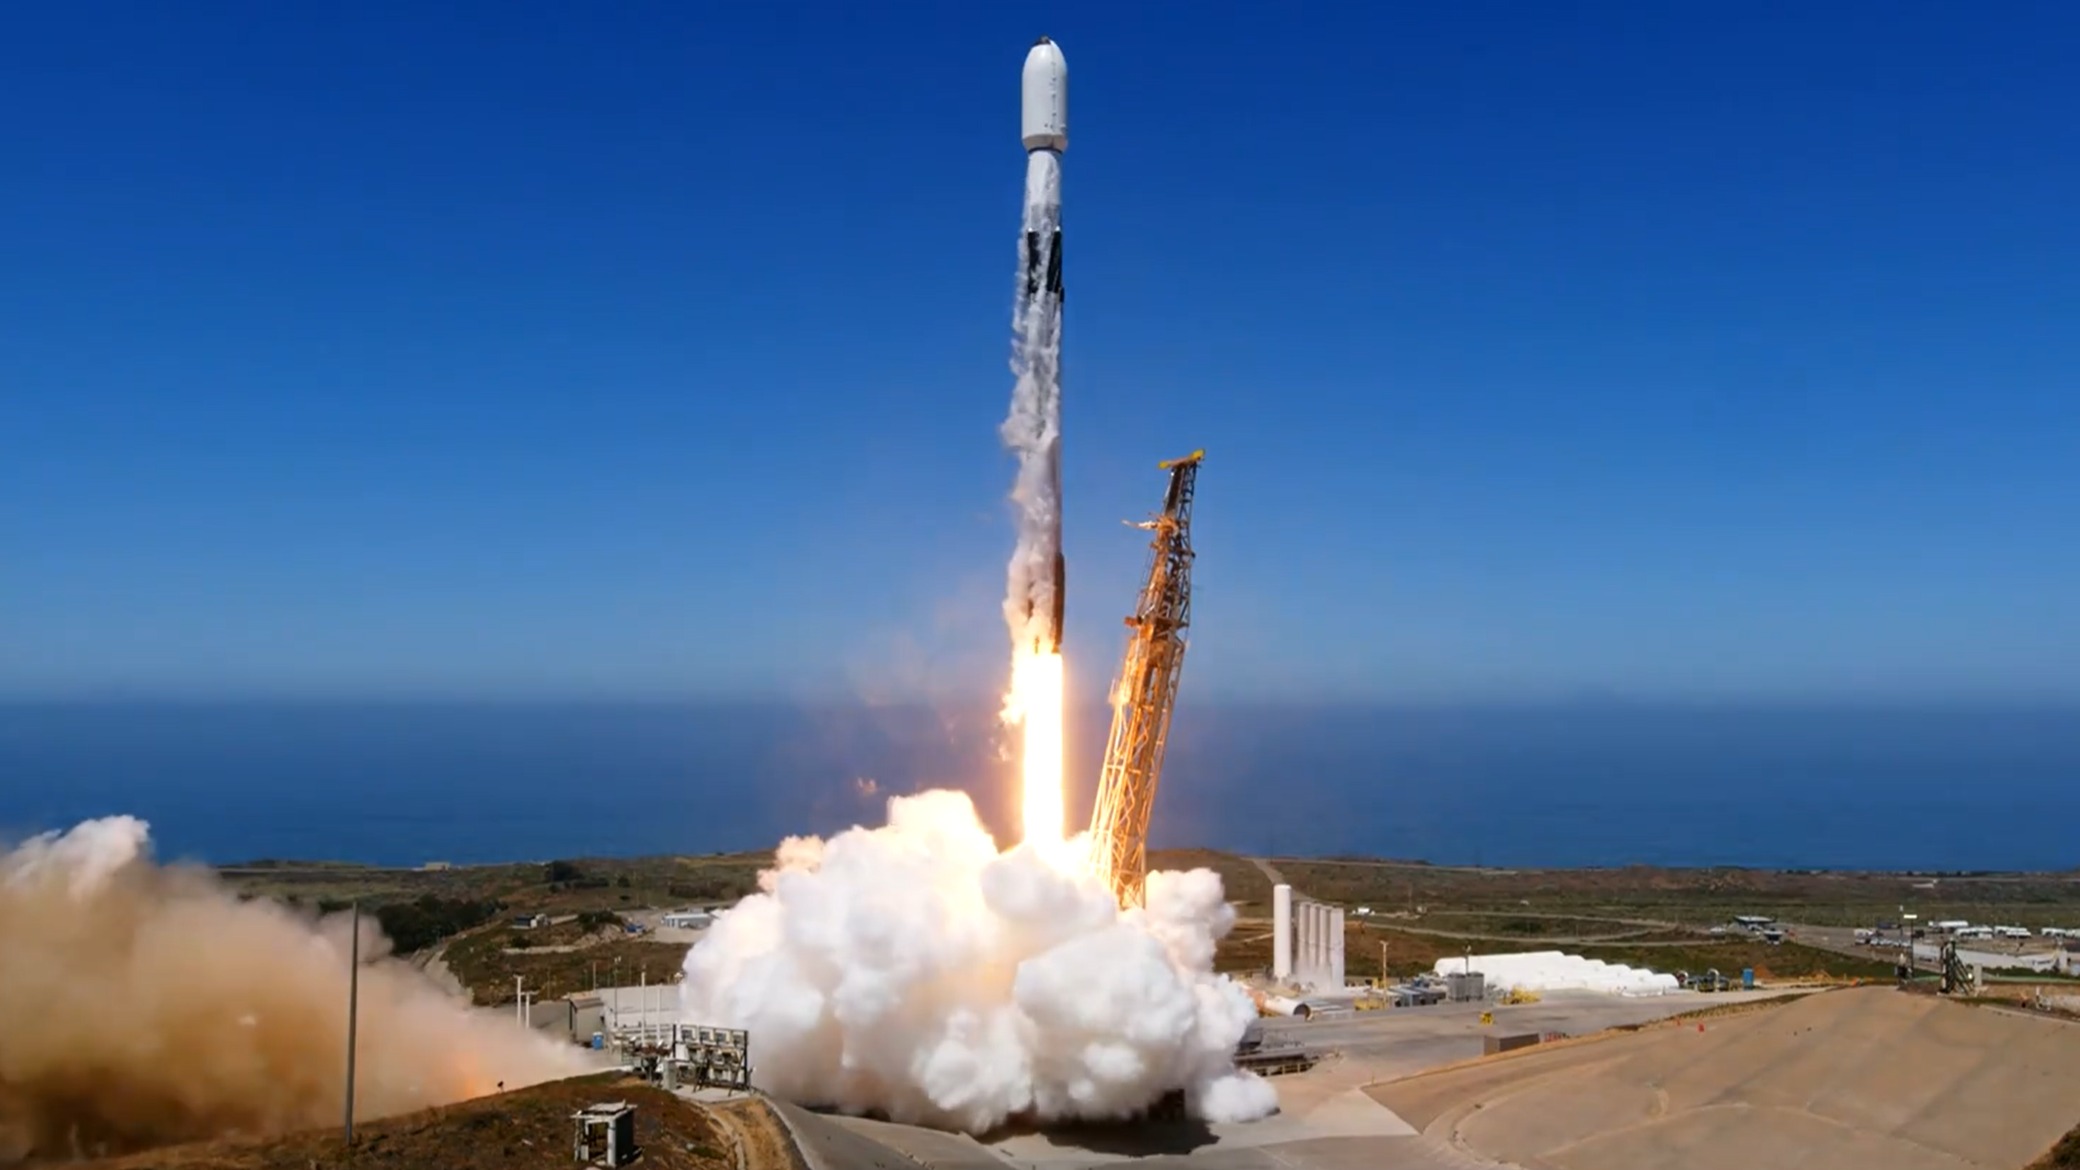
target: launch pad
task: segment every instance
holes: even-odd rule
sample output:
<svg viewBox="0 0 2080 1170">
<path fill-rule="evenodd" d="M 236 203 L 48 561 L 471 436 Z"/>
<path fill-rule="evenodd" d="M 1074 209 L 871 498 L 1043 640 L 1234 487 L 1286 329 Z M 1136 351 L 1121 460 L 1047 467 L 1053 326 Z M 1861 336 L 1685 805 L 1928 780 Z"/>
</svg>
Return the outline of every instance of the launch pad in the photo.
<svg viewBox="0 0 2080 1170">
<path fill-rule="evenodd" d="M 1365 1013 L 1308 1023 L 1290 1019 L 1261 1021 L 1264 1050 L 1305 1052 L 1309 1066 L 1277 1077 L 1281 1106 L 1276 1116 L 1247 1123 L 1208 1123 L 1176 1115 L 1143 1117 L 1114 1124 L 1061 1124 L 1008 1131 L 979 1139 L 922 1128 L 790 1109 L 795 1129 L 822 1148 L 863 1155 L 879 1147 L 878 1157 L 962 1170 L 1069 1170 L 1131 1161 L 1172 1170 L 1370 1170 L 1384 1165 L 1419 1170 L 1461 1170 L 1472 1162 L 1422 1132 L 1420 1116 L 1407 1116 L 1379 1099 L 1394 1092 L 1390 1084 L 1480 1059 L 1484 1037 L 1499 1028 L 1584 1035 L 1649 1024 L 1696 1005 L 1685 997 L 1642 1000 L 1586 994 L 1553 996 L 1535 1005 L 1498 1009 L 1495 1027 L 1480 1024 L 1481 1005 L 1445 1005 L 1421 1011 Z M 872 1164 L 853 1158 L 846 1166 Z"/>
</svg>

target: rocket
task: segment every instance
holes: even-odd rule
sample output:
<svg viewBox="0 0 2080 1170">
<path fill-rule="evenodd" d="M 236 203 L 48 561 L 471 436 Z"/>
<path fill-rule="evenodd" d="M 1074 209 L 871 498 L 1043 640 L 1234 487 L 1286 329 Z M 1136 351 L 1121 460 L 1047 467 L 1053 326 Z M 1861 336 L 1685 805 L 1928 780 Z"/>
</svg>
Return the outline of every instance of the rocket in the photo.
<svg viewBox="0 0 2080 1170">
<path fill-rule="evenodd" d="M 1062 294 L 1061 231 L 1059 224 L 1059 157 L 1067 147 L 1067 67 L 1061 50 L 1045 35 L 1029 51 L 1022 70 L 1021 138 L 1028 155 L 1044 150 L 1055 156 L 1048 202 L 1052 202 L 1052 238 L 1043 241 L 1037 226 L 1028 218 L 1026 237 L 1025 295 L 1033 298 L 1043 285 L 1058 301 Z M 1027 208 L 1032 211 L 1037 193 L 1029 183 Z"/>
<path fill-rule="evenodd" d="M 1027 600 L 1028 629 L 1039 605 L 1051 606 L 1046 625 L 1038 632 L 1036 648 L 1059 654 L 1064 623 L 1066 575 L 1061 536 L 1059 433 L 1059 377 L 1060 315 L 1063 296 L 1063 243 L 1060 202 L 1060 159 L 1067 146 L 1067 66 L 1060 48 L 1043 35 L 1027 53 L 1021 75 L 1021 139 L 1028 158 L 1018 319 L 1024 330 L 1023 345 L 1043 404 L 1048 462 L 1045 490 L 1053 503 L 1045 545 L 1052 551 L 1047 583 L 1033 582 Z"/>
</svg>

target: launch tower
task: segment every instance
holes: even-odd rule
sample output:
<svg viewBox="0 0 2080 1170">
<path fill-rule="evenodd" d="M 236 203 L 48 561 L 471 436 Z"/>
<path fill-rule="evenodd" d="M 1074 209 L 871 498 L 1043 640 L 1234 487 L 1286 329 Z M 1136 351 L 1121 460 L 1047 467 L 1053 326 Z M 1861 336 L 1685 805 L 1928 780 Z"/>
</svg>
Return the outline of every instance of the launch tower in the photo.
<svg viewBox="0 0 2080 1170">
<path fill-rule="evenodd" d="M 1190 576 L 1194 556 L 1189 535 L 1196 476 L 1204 452 L 1196 450 L 1189 456 L 1159 464 L 1170 476 L 1163 508 L 1156 517 L 1138 526 L 1153 532 L 1150 567 L 1135 612 L 1124 620 L 1131 631 L 1113 697 L 1114 714 L 1091 823 L 1092 861 L 1100 876 L 1110 883 L 1122 907 L 1143 905 L 1148 831 L 1178 687 L 1190 616 Z"/>
</svg>

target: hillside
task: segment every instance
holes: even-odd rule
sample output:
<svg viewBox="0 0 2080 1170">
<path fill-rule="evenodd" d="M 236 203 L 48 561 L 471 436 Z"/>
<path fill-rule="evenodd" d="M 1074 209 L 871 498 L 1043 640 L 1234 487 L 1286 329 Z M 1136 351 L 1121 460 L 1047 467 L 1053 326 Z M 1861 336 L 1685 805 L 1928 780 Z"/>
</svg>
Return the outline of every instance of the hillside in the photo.
<svg viewBox="0 0 2080 1170">
<path fill-rule="evenodd" d="M 304 1132 L 266 1140 L 230 1140 L 171 1148 L 67 1166 L 98 1170 L 562 1170 L 573 1165 L 571 1114 L 587 1105 L 624 1100 L 637 1106 L 636 1131 L 641 1165 L 659 1170 L 738 1170 L 737 1148 L 744 1148 L 746 1170 L 801 1170 L 792 1143 L 768 1106 L 754 1098 L 709 1108 L 612 1074 L 548 1084 L 358 1125 L 355 1146 L 345 1147 L 340 1129 Z"/>
</svg>

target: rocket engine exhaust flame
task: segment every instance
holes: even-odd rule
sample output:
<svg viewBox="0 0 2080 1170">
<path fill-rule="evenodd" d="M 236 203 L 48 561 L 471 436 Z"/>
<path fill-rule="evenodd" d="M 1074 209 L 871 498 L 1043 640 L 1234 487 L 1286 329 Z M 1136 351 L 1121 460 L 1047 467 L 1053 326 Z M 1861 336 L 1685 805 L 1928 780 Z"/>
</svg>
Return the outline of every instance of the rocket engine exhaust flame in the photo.
<svg viewBox="0 0 2080 1170">
<path fill-rule="evenodd" d="M 1061 654 L 1034 650 L 1015 655 L 1012 687 L 1006 708 L 1006 720 L 1022 727 L 1021 784 L 1021 830 L 1025 841 L 1041 849 L 1064 842 L 1066 835 L 1064 785 L 1064 663 Z"/>
<path fill-rule="evenodd" d="M 132 817 L 110 817 L 38 837 L 0 855 L 0 1164 L 121 1153 L 178 1142 L 339 1125 L 343 1100 L 349 921 L 343 913 L 315 920 L 267 899 L 240 900 L 206 871 L 154 865 L 148 858 L 148 826 Z M 372 917 L 362 918 L 356 1116 L 372 1118 L 482 1095 L 497 1080 L 516 1087 L 590 1070 L 576 1051 L 515 1027 L 509 1014 L 476 1013 L 388 951 Z"/>
</svg>

